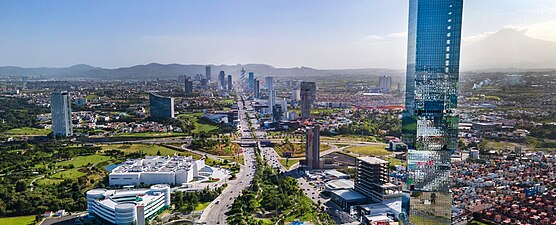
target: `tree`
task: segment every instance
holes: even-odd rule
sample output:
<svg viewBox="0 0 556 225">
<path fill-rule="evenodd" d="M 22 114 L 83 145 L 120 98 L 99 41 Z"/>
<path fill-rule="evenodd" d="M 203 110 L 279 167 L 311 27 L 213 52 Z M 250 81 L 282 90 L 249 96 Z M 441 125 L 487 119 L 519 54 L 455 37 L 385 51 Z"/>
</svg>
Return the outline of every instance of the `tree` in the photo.
<svg viewBox="0 0 556 225">
<path fill-rule="evenodd" d="M 431 204 L 433 204 L 433 206 L 436 202 L 436 196 L 437 198 L 436 193 L 433 192 L 433 194 L 432 192 L 430 196 L 431 200 Z"/>
<path fill-rule="evenodd" d="M 25 181 L 23 180 L 19 180 L 16 182 L 16 186 L 15 190 L 18 192 L 24 192 L 26 189 L 27 185 Z"/>
<path fill-rule="evenodd" d="M 159 149 L 156 154 L 157 156 L 161 156 L 161 153 Z"/>
</svg>

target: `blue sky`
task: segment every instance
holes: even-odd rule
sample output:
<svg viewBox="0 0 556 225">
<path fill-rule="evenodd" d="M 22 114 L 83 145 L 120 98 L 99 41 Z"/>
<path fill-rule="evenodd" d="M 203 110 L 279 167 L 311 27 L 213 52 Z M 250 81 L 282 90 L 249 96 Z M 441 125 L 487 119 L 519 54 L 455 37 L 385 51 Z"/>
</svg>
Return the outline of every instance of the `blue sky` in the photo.
<svg viewBox="0 0 556 225">
<path fill-rule="evenodd" d="M 265 63 L 280 67 L 306 66 L 320 68 L 361 68 L 366 67 L 403 68 L 405 59 L 405 33 L 407 29 L 407 0 L 212 0 L 150 1 L 81 1 L 77 0 L 57 1 L 16 1 L 0 0 L 0 65 L 61 67 L 82 63 L 111 68 L 150 63 L 216 64 Z M 464 5 L 463 44 L 469 44 L 505 27 L 523 30 L 530 36 L 542 39 L 556 41 L 556 0 L 466 0 Z"/>
</svg>

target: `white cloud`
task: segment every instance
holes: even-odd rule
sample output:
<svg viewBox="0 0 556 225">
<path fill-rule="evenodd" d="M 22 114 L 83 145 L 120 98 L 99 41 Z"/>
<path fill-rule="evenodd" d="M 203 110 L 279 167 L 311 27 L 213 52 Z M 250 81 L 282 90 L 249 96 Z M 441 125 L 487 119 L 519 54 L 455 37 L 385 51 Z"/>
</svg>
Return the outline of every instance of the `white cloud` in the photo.
<svg viewBox="0 0 556 225">
<path fill-rule="evenodd" d="M 466 45 L 474 43 L 482 40 L 491 35 L 495 33 L 496 32 L 483 32 L 485 33 L 476 34 L 478 35 L 466 36 L 462 37 L 462 45 Z"/>
<path fill-rule="evenodd" d="M 385 38 L 383 36 L 377 35 L 369 35 L 365 37 L 365 40 L 374 41 L 380 40 L 384 40 Z"/>
<path fill-rule="evenodd" d="M 395 33 L 392 33 L 388 35 L 388 37 L 399 38 L 406 38 L 407 36 L 407 32 L 399 32 Z"/>
<path fill-rule="evenodd" d="M 512 29 L 522 33 L 530 37 L 543 40 L 556 42 L 556 21 L 549 21 L 547 22 L 532 24 L 524 26 L 510 25 L 505 26 L 501 29 Z M 497 32 L 498 31 L 490 31 L 474 35 L 462 37 L 462 45 L 468 45 L 480 41 Z"/>
<path fill-rule="evenodd" d="M 525 34 L 528 36 L 539 39 L 556 42 L 556 21 L 549 21 L 547 22 L 539 23 L 530 25 L 523 27 Z"/>
</svg>

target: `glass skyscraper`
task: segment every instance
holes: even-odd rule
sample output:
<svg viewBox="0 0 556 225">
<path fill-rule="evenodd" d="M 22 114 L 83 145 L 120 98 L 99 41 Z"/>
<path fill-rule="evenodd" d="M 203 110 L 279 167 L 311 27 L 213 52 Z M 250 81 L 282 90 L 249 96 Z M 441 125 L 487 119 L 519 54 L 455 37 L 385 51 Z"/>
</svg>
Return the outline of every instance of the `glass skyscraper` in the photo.
<svg viewBox="0 0 556 225">
<path fill-rule="evenodd" d="M 427 224 L 451 224 L 451 212 L 452 198 L 449 185 L 451 164 L 450 157 L 457 147 L 457 138 L 458 118 L 454 111 L 457 106 L 461 31 L 463 0 L 409 0 L 409 15 L 406 86 L 406 103 L 402 123 L 402 138 L 409 148 L 407 158 L 407 177 L 404 194 L 403 203 L 404 215 L 409 216 L 409 222 L 414 225 Z"/>
<path fill-rule="evenodd" d="M 71 99 L 70 94 L 66 91 L 60 91 L 51 93 L 51 104 L 52 128 L 54 136 L 59 136 L 68 137 L 73 135 L 72 120 L 71 103 Z"/>
</svg>

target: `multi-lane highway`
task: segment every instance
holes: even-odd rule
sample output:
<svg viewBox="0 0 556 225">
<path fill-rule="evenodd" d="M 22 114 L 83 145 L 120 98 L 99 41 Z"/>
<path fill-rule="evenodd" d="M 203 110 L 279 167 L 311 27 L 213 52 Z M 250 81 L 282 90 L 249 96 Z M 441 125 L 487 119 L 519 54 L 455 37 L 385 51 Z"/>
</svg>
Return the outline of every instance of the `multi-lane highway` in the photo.
<svg viewBox="0 0 556 225">
<path fill-rule="evenodd" d="M 236 179 L 228 181 L 228 186 L 219 197 L 209 204 L 200 217 L 200 221 L 206 224 L 226 224 L 226 212 L 228 212 L 233 202 L 239 195 L 242 191 L 250 185 L 253 176 L 256 169 L 256 165 L 254 148 L 250 147 L 246 148 L 242 148 L 244 159 L 244 163 L 240 168 L 240 172 L 236 175 Z M 238 114 L 239 121 L 238 128 L 242 137 L 250 137 L 251 133 L 248 123 L 249 118 L 245 116 L 246 111 L 244 108 L 241 100 L 239 100 L 238 105 L 239 109 Z"/>
</svg>

